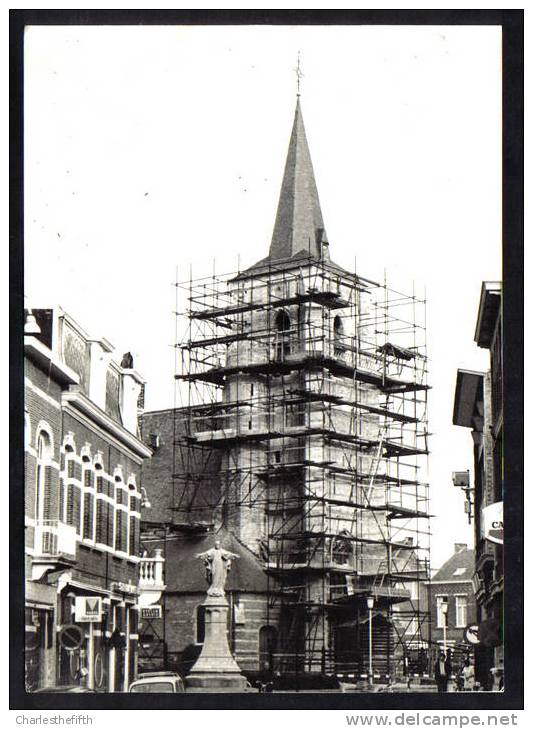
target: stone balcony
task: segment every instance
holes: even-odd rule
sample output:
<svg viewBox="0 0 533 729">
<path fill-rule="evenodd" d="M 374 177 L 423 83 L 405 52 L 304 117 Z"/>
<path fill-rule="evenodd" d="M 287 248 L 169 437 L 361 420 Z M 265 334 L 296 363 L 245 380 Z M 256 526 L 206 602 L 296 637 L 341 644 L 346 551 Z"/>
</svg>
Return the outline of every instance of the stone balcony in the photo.
<svg viewBox="0 0 533 729">
<path fill-rule="evenodd" d="M 156 549 L 153 557 L 149 557 L 146 553 L 141 557 L 139 564 L 139 607 L 146 607 L 155 603 L 160 599 L 162 593 L 166 588 L 164 581 L 163 569 L 165 560 L 160 549 Z"/>
</svg>

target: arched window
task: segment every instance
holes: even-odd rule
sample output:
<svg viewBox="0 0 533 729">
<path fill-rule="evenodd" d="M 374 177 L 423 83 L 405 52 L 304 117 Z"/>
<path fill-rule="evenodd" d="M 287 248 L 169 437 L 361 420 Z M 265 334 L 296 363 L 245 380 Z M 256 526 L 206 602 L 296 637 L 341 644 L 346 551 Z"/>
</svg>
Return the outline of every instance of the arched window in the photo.
<svg viewBox="0 0 533 729">
<path fill-rule="evenodd" d="M 277 631 L 275 627 L 270 625 L 262 626 L 259 631 L 259 655 L 260 671 L 270 671 L 274 670 L 274 653 L 276 649 L 277 639 Z"/>
<path fill-rule="evenodd" d="M 35 519 L 40 521 L 50 517 L 49 511 L 50 507 L 50 473 L 51 451 L 51 443 L 50 436 L 46 432 L 41 430 L 38 435 L 37 444 L 36 478 L 35 499 Z"/>
<path fill-rule="evenodd" d="M 285 310 L 280 310 L 277 314 L 275 319 L 276 345 L 276 360 L 282 361 L 286 355 L 290 354 L 290 338 L 291 322 L 289 314 Z"/>
<path fill-rule="evenodd" d="M 338 314 L 334 319 L 334 352 L 335 356 L 342 356 L 344 353 L 346 348 L 344 342 L 344 328 L 341 317 Z"/>
</svg>

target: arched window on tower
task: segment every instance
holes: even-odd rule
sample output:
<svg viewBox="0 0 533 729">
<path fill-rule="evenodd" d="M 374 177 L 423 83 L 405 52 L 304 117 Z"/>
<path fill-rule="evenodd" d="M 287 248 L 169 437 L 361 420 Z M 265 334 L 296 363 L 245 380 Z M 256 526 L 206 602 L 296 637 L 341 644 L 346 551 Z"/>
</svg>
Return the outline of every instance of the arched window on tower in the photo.
<svg viewBox="0 0 533 729">
<path fill-rule="evenodd" d="M 285 310 L 280 310 L 277 314 L 275 320 L 275 356 L 277 361 L 283 361 L 288 354 L 290 354 L 291 348 L 290 336 L 291 322 L 289 314 Z"/>
<path fill-rule="evenodd" d="M 334 355 L 338 357 L 342 357 L 346 349 L 345 342 L 344 332 L 344 328 L 343 323 L 341 318 L 338 314 L 334 319 Z"/>
</svg>

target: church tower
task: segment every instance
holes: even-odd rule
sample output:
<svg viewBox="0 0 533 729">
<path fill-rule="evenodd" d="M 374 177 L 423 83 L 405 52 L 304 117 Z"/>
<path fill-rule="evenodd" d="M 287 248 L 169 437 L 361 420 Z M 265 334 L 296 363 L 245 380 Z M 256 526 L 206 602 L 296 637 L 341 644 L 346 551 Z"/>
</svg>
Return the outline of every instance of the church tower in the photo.
<svg viewBox="0 0 533 729">
<path fill-rule="evenodd" d="M 391 673 L 396 653 L 407 650 L 397 637 L 417 620 L 417 648 L 421 648 L 420 604 L 413 605 L 413 587 L 427 577 L 426 535 L 428 485 L 422 482 L 419 459 L 427 453 L 425 417 L 426 357 L 418 325 L 403 312 L 396 319 L 390 312 L 402 296 L 333 263 L 298 97 L 269 253 L 248 269 L 205 286 L 191 285 L 189 317 L 196 329 L 184 347 L 188 357 L 180 377 L 194 387 L 208 388 L 211 407 L 197 415 L 188 435 L 192 447 L 216 453 L 220 461 L 220 493 L 213 507 L 216 528 L 223 528 L 255 554 L 267 576 L 278 670 L 327 674 L 372 668 Z M 368 620 L 373 619 L 375 652 L 368 656 Z M 414 296 L 404 297 L 414 317 L 419 301 Z"/>
</svg>

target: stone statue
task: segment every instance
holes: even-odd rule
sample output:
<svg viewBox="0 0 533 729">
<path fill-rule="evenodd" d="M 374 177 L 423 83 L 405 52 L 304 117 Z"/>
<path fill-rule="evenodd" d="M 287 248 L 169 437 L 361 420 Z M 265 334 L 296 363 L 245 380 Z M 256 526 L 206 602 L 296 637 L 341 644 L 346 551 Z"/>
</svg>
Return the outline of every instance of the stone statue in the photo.
<svg viewBox="0 0 533 729">
<path fill-rule="evenodd" d="M 206 572 L 206 577 L 209 587 L 206 595 L 223 597 L 226 578 L 231 568 L 231 560 L 240 558 L 239 556 L 220 548 L 220 541 L 215 541 L 215 547 L 203 553 L 196 555 L 197 559 L 203 559 Z"/>
</svg>

